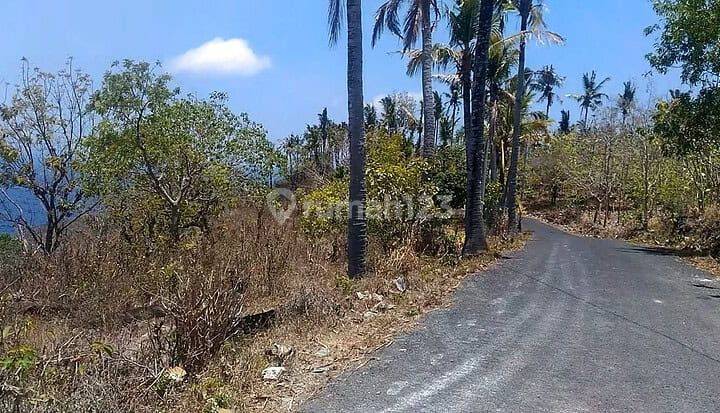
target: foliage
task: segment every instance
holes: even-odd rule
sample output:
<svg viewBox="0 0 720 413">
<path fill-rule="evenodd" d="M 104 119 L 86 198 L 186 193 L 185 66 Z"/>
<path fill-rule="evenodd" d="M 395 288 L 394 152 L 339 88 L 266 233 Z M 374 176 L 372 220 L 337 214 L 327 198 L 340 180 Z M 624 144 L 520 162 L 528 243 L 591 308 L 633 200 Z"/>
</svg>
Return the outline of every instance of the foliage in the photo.
<svg viewBox="0 0 720 413">
<path fill-rule="evenodd" d="M 600 90 L 609 82 L 610 78 L 606 78 L 601 81 L 598 81 L 596 72 L 592 71 L 591 73 L 585 73 L 582 78 L 583 84 L 583 91 L 581 94 L 569 95 L 578 102 L 581 108 L 581 116 L 584 111 L 584 118 L 585 128 L 589 128 L 588 119 L 590 111 L 596 111 L 602 104 L 604 99 L 609 97 Z"/>
<path fill-rule="evenodd" d="M 438 193 L 438 188 L 430 178 L 430 165 L 425 159 L 406 155 L 404 139 L 399 135 L 389 135 L 385 132 L 378 131 L 368 134 L 368 158 L 366 175 L 368 192 L 367 216 L 370 234 L 378 237 L 388 246 L 406 238 L 416 227 L 438 215 L 440 211 L 435 205 L 434 198 Z M 309 193 L 300 199 L 304 209 L 303 226 L 307 232 L 315 236 L 320 236 L 330 232 L 338 233 L 344 230 L 348 210 L 347 191 L 347 182 L 343 180 L 335 180 Z"/>
<path fill-rule="evenodd" d="M 59 73 L 53 74 L 30 68 L 28 63 L 24 60 L 20 85 L 16 87 L 10 102 L 0 105 L 0 179 L 2 198 L 0 216 L 15 225 L 22 236 L 47 253 L 53 253 L 60 244 L 62 236 L 78 219 L 92 210 L 96 204 L 81 187 L 81 179 L 78 168 L 86 154 L 82 144 L 93 127 L 94 117 L 87 107 L 91 92 L 91 81 L 88 75 L 74 70 L 70 62 Z M 29 209 L 40 208 L 44 226 L 40 227 L 25 204 L 17 199 L 17 193 L 27 194 L 33 201 Z"/>
<path fill-rule="evenodd" d="M 438 192 L 436 198 L 436 204 L 445 203 L 454 209 L 462 209 L 466 201 L 466 192 L 467 178 L 465 165 L 466 161 L 465 148 L 459 144 L 452 146 L 445 146 L 439 149 L 431 160 L 429 173 L 430 179 L 438 188 Z"/>
<path fill-rule="evenodd" d="M 538 101 L 546 101 L 546 117 L 549 117 L 549 112 L 551 107 L 557 98 L 556 89 L 563 86 L 565 79 L 556 72 L 554 67 L 552 65 L 544 67 L 540 70 L 536 72 L 531 84 L 531 89 L 540 93 Z"/>
<path fill-rule="evenodd" d="M 662 137 L 668 151 L 682 156 L 697 153 L 705 152 L 714 148 L 720 147 L 720 88 L 708 88 L 700 91 L 696 98 L 688 93 L 681 94 L 669 101 L 661 101 L 658 105 L 655 117 L 655 131 Z"/>
<path fill-rule="evenodd" d="M 0 368 L 12 374 L 23 376 L 32 368 L 33 368 L 38 360 L 38 356 L 35 349 L 26 345 L 22 345 L 17 347 L 9 349 L 0 359 Z"/>
<path fill-rule="evenodd" d="M 253 182 L 272 173 L 277 157 L 262 127 L 250 121 L 246 114 L 236 115 L 227 108 L 224 95 L 215 93 L 206 101 L 191 96 L 179 98 L 179 91 L 169 89 L 170 76 L 157 74 L 150 64 L 124 61 L 118 71 L 106 73 L 101 89 L 93 96 L 93 107 L 103 118 L 96 133 L 87 143 L 90 158 L 85 166 L 88 187 L 101 197 L 105 206 L 119 222 L 127 223 L 129 235 L 142 231 L 148 238 L 169 238 L 176 241 L 190 228 L 209 230 L 211 219 L 227 206 L 234 195 L 250 190 Z"/>
<path fill-rule="evenodd" d="M 577 182 L 578 140 L 578 135 L 567 133 L 569 134 L 560 134 L 552 138 L 548 143 L 536 148 L 530 167 L 530 172 L 528 178 L 529 187 L 538 192 L 535 196 L 548 197 L 552 206 L 556 205 L 561 194 L 570 199 L 574 197 L 571 191 L 573 183 Z"/>
<path fill-rule="evenodd" d="M 656 14 L 660 17 L 661 22 L 647 28 L 645 32 L 649 35 L 661 32 L 655 46 L 655 51 L 647 56 L 650 63 L 654 68 L 662 73 L 666 73 L 668 69 L 680 66 L 682 70 L 682 77 L 683 81 L 692 85 L 715 83 L 720 75 L 720 44 L 718 40 L 720 36 L 720 2 L 716 0 L 653 0 L 653 4 Z"/>
<path fill-rule="evenodd" d="M 703 209 L 708 201 L 720 199 L 720 88 L 708 88 L 700 91 L 696 98 L 688 94 L 681 94 L 669 101 L 659 103 L 654 118 L 655 123 L 654 128 L 656 133 L 661 137 L 664 149 L 669 153 L 680 157 L 690 177 L 690 181 L 696 189 L 696 198 Z"/>
</svg>

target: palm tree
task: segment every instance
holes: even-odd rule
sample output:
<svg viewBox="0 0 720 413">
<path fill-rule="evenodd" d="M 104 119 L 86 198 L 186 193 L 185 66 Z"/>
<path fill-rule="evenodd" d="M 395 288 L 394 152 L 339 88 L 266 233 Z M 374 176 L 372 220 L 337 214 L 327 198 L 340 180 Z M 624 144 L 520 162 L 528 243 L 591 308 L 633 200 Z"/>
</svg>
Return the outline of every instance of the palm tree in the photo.
<svg viewBox="0 0 720 413">
<path fill-rule="evenodd" d="M 635 103 L 636 87 L 631 80 L 627 82 L 624 82 L 624 88 L 623 93 L 618 96 L 618 106 L 621 110 L 623 121 L 623 126 L 626 122 L 627 118 L 634 107 Z"/>
<path fill-rule="evenodd" d="M 549 115 L 550 109 L 554 102 L 557 96 L 555 89 L 562 86 L 564 84 L 565 78 L 557 74 L 553 66 L 551 65 L 543 68 L 535 73 L 535 80 L 532 84 L 531 88 L 535 91 L 540 92 L 540 96 L 538 97 L 538 101 L 546 101 L 546 118 L 549 119 Z"/>
<path fill-rule="evenodd" d="M 526 39 L 524 35 L 520 40 L 517 85 L 517 89 L 515 97 L 513 132 L 512 149 L 511 153 L 510 166 L 508 172 L 507 197 L 508 221 L 508 229 L 511 234 L 516 232 L 519 226 L 519 222 L 516 209 L 517 207 L 516 195 L 517 185 L 517 167 L 519 159 L 520 140 L 522 117 L 522 107 L 526 84 L 525 74 L 526 44 Z M 532 6 L 532 0 L 512 0 L 520 15 L 521 21 L 521 34 L 526 33 L 528 27 L 530 14 Z"/>
<path fill-rule="evenodd" d="M 443 119 L 444 110 L 443 105 L 442 96 L 436 91 L 433 92 L 434 105 L 434 109 L 433 114 L 434 112 L 436 134 L 435 139 L 435 145 L 439 141 L 440 133 L 440 124 Z"/>
<path fill-rule="evenodd" d="M 597 73 L 593 70 L 590 74 L 586 73 L 583 76 L 583 93 L 579 95 L 569 95 L 569 97 L 573 98 L 580 104 L 582 117 L 584 111 L 584 128 L 587 129 L 588 125 L 589 111 L 594 111 L 602 105 L 603 99 L 608 98 L 606 94 L 601 92 L 601 90 L 610 79 L 609 76 L 600 82 L 597 81 Z"/>
<path fill-rule="evenodd" d="M 485 164 L 485 147 L 484 134 L 486 95 L 486 85 L 489 57 L 489 49 L 495 0 L 481 0 L 478 13 L 474 68 L 474 80 L 472 92 L 472 127 L 470 133 L 466 132 L 467 182 L 467 198 L 465 222 L 465 242 L 462 255 L 469 256 L 475 255 L 487 249 L 487 242 L 485 232 L 483 215 L 484 201 L 481 196 L 485 183 L 483 179 Z"/>
<path fill-rule="evenodd" d="M 370 129 L 375 128 L 378 124 L 378 116 L 376 108 L 373 104 L 366 104 L 364 110 L 365 128 Z"/>
<path fill-rule="evenodd" d="M 390 95 L 381 99 L 380 103 L 382 107 L 382 122 L 387 129 L 390 134 L 396 134 L 399 125 L 398 119 L 397 106 L 394 98 Z"/>
<path fill-rule="evenodd" d="M 347 20 L 348 45 L 347 49 L 348 57 L 347 72 L 348 106 L 349 119 L 348 123 L 350 150 L 350 171 L 348 235 L 347 251 L 348 255 L 348 276 L 352 278 L 362 277 L 366 271 L 367 223 L 365 216 L 366 195 L 365 178 L 365 166 L 366 160 L 365 147 L 363 89 L 363 55 L 362 32 L 362 0 L 346 0 L 346 9 L 343 11 L 343 0 L 330 0 L 329 7 L 329 31 L 331 45 L 337 43 L 343 24 L 346 10 Z"/>
<path fill-rule="evenodd" d="M 477 0 L 456 0 L 456 5 L 454 9 L 448 12 L 448 17 L 450 29 L 450 44 L 458 49 L 455 58 L 460 87 L 462 91 L 464 126 L 464 131 L 466 140 L 472 129 L 472 109 L 471 104 L 472 82 L 473 58 L 475 41 L 477 37 L 477 22 L 480 2 Z"/>
<path fill-rule="evenodd" d="M 385 28 L 403 40 L 405 53 L 417 43 L 419 33 L 422 39 L 422 70 L 423 112 L 424 125 L 423 130 L 423 155 L 427 157 L 432 155 L 434 151 L 435 135 L 434 100 L 432 82 L 432 71 L 433 61 L 432 54 L 433 44 L 432 40 L 433 20 L 432 13 L 436 20 L 439 15 L 437 0 L 388 0 L 377 9 L 372 39 L 373 46 L 376 44 Z M 407 12 L 402 27 L 398 19 L 401 6 L 408 4 Z"/>
<path fill-rule="evenodd" d="M 517 89 L 515 97 L 515 103 L 513 115 L 513 135 L 511 157 L 508 173 L 507 194 L 508 228 L 511 234 L 517 232 L 520 223 L 517 214 L 517 175 L 520 146 L 520 138 L 522 131 L 523 101 L 525 97 L 526 83 L 526 70 L 525 66 L 527 41 L 528 37 L 534 37 L 541 42 L 548 41 L 552 43 L 563 43 L 564 39 L 557 34 L 547 30 L 543 17 L 544 7 L 542 2 L 535 3 L 531 0 L 512 0 L 513 5 L 520 15 L 521 25 L 518 70 L 516 85 Z"/>
<path fill-rule="evenodd" d="M 457 83 L 450 85 L 449 91 L 444 94 L 447 99 L 447 108 L 445 111 L 445 116 L 449 118 L 450 124 L 450 129 L 453 135 L 454 135 L 457 125 L 457 114 L 458 108 L 461 102 L 461 92 L 460 87 Z"/>
<path fill-rule="evenodd" d="M 562 110 L 561 113 L 561 119 L 559 123 L 559 129 L 561 133 L 565 134 L 569 134 L 570 132 L 570 111 Z"/>
</svg>

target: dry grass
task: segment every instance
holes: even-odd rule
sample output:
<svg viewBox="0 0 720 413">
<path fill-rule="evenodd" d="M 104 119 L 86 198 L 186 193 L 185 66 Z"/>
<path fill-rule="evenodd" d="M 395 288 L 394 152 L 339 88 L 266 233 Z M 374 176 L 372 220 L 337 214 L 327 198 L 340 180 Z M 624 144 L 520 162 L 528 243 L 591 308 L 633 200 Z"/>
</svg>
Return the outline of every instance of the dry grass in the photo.
<svg viewBox="0 0 720 413">
<path fill-rule="evenodd" d="M 426 256 L 416 252 L 417 244 L 410 241 L 388 252 L 371 242 L 369 278 L 354 282 L 345 277 L 342 239 L 308 240 L 292 221 L 280 226 L 263 209 L 248 205 L 227 215 L 210 237 L 198 234 L 178 245 L 132 248 L 112 228 L 89 222 L 55 257 L 32 256 L 2 262 L 0 284 L 0 410 L 5 411 L 223 411 L 291 411 L 344 370 L 362 365 L 373 351 L 392 342 L 396 335 L 413 327 L 425 312 L 449 304 L 452 292 L 466 276 L 493 263 L 494 254 L 457 262 L 454 250 L 443 256 Z M 248 333 L 238 322 L 239 316 L 256 313 L 275 308 L 275 322 L 265 330 Z M 265 381 L 260 377 L 263 368 L 278 364 L 288 369 L 278 381 Z M 492 239 L 493 251 L 520 248 L 522 240 L 512 242 Z"/>
</svg>

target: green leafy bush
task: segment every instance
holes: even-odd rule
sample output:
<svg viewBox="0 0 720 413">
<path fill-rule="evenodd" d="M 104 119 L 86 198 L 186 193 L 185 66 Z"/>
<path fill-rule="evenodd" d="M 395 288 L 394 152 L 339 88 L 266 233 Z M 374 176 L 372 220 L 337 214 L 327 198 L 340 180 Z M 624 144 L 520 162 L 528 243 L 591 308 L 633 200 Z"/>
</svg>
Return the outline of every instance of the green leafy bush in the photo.
<svg viewBox="0 0 720 413">
<path fill-rule="evenodd" d="M 388 247 L 397 242 L 402 242 L 410 237 L 423 225 L 438 219 L 446 219 L 450 216 L 441 210 L 435 202 L 438 191 L 438 187 L 432 179 L 430 164 L 425 159 L 407 155 L 404 139 L 399 135 L 391 135 L 381 132 L 375 132 L 368 135 L 366 180 L 367 190 L 367 206 L 366 213 L 370 235 L 377 237 L 384 246 Z M 318 236 L 329 233 L 338 234 L 345 230 L 347 222 L 348 196 L 348 181 L 344 179 L 332 181 L 300 198 L 300 202 L 304 211 L 302 225 L 306 232 L 314 236 Z"/>
<path fill-rule="evenodd" d="M 215 93 L 205 101 L 191 96 L 180 98 L 179 91 L 170 89 L 170 76 L 156 73 L 149 64 L 125 61 L 120 69 L 106 74 L 101 89 L 93 96 L 93 107 L 102 118 L 96 134 L 86 141 L 89 157 L 84 167 L 87 188 L 101 197 L 104 206 L 118 222 L 127 227 L 126 234 L 144 234 L 148 239 L 167 238 L 176 241 L 190 229 L 208 230 L 212 218 L 231 203 L 234 196 L 249 189 L 255 182 L 271 173 L 278 157 L 263 128 L 250 120 L 246 114 L 236 115 L 228 108 L 224 94 Z"/>
</svg>

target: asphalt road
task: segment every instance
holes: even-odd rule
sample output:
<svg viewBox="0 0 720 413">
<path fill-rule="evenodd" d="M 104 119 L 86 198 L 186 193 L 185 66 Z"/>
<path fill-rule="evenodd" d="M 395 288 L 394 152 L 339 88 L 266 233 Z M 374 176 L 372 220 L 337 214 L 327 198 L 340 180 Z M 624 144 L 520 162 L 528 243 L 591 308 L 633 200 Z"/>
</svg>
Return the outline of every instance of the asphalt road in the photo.
<svg viewBox="0 0 720 413">
<path fill-rule="evenodd" d="M 526 227 L 535 233 L 525 250 L 505 258 L 496 268 L 468 280 L 456 294 L 453 307 L 431 313 L 414 333 L 399 338 L 362 369 L 343 376 L 301 410 L 307 412 L 720 412 L 720 283 L 662 250 L 647 249 L 616 241 L 592 239 L 570 235 L 535 221 L 528 221 Z"/>
</svg>

